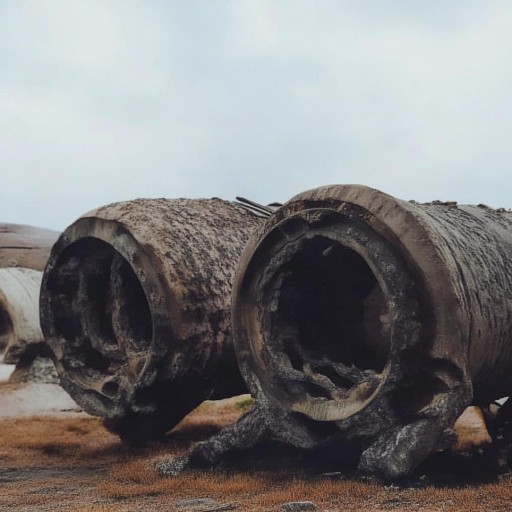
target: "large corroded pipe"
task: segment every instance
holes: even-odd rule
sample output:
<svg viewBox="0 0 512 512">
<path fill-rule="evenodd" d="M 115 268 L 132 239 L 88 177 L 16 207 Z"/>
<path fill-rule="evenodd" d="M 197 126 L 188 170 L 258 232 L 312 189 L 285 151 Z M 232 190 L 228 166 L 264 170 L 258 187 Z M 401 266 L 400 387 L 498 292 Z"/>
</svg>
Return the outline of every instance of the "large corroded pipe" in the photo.
<svg viewBox="0 0 512 512">
<path fill-rule="evenodd" d="M 0 223 L 0 267 L 14 267 L 29 268 L 41 271 L 43 270 L 49 255 L 51 248 L 59 236 L 58 232 L 51 230 L 29 226 L 16 224 Z"/>
<path fill-rule="evenodd" d="M 41 295 L 41 324 L 48 343 L 52 349 L 61 384 L 87 412 L 105 418 L 109 428 L 128 440 L 142 440 L 165 433 L 202 401 L 211 396 L 231 396 L 246 390 L 237 368 L 230 328 L 230 297 L 233 274 L 243 247 L 260 219 L 238 204 L 220 200 L 148 199 L 112 204 L 88 213 L 66 229 L 54 247 L 44 273 Z"/>
<path fill-rule="evenodd" d="M 340 438 L 358 440 L 362 446 L 359 469 L 388 479 L 408 475 L 424 458 L 450 436 L 454 422 L 469 404 L 486 404 L 512 392 L 512 213 L 480 206 L 458 206 L 454 203 L 419 204 L 403 201 L 364 186 L 327 186 L 302 193 L 292 199 L 273 215 L 245 249 L 234 285 L 233 316 L 236 348 L 242 372 L 256 400 L 256 408 L 212 441 L 198 445 L 190 456 L 194 465 L 214 462 L 234 447 L 240 449 L 267 435 L 307 449 Z"/>
<path fill-rule="evenodd" d="M 31 269 L 19 268 L 0 268 L 0 351 L 5 349 L 4 362 L 10 364 L 17 364 L 21 357 L 31 350 L 36 351 L 36 346 L 44 343 L 39 321 L 39 296 L 42 272 Z"/>
</svg>

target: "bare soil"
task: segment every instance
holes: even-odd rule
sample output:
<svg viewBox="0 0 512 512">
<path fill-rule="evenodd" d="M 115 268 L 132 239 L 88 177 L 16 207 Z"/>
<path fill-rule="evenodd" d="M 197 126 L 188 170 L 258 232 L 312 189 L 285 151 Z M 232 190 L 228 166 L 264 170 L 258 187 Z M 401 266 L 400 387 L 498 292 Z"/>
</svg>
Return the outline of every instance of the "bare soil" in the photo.
<svg viewBox="0 0 512 512">
<path fill-rule="evenodd" d="M 284 502 L 311 500 L 323 511 L 382 511 L 386 510 L 455 511 L 512 511 L 512 478 L 507 469 L 499 466 L 477 416 L 473 415 L 458 427 L 460 453 L 440 453 L 430 458 L 411 480 L 397 486 L 356 478 L 350 465 L 334 472 L 335 467 L 317 465 L 305 454 L 273 447 L 271 451 L 256 452 L 211 471 L 188 471 L 176 477 L 161 477 L 154 469 L 158 462 L 184 455 L 192 443 L 206 438 L 236 419 L 247 405 L 247 396 L 219 402 L 205 402 L 160 442 L 143 447 L 126 446 L 102 427 L 101 422 L 69 406 L 68 397 L 29 386 L 13 388 L 7 384 L 0 384 L 0 410 L 8 411 L 0 421 L 0 510 L 17 512 L 54 511 L 204 511 L 236 510 L 247 511 L 280 510 Z M 39 393 L 37 416 L 28 416 L 27 401 L 18 400 L 19 408 L 6 398 L 17 390 L 18 395 Z M 210 498 L 210 500 L 184 503 L 180 500 Z M 44 411 L 45 395 L 49 411 Z"/>
</svg>

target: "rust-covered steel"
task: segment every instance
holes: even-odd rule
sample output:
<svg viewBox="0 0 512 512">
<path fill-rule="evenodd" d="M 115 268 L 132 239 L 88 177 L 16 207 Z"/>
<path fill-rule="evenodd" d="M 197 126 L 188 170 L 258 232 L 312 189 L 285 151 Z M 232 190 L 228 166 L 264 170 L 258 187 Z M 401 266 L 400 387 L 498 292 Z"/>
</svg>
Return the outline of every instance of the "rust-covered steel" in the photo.
<svg viewBox="0 0 512 512">
<path fill-rule="evenodd" d="M 230 294 L 236 263 L 249 236 L 261 219 L 239 204 L 215 199 L 144 199 L 111 204 L 86 214 L 66 229 L 54 247 L 44 273 L 41 296 L 41 323 L 63 386 L 87 412 L 105 418 L 105 425 L 125 439 L 139 441 L 163 434 L 206 398 L 231 396 L 246 390 L 240 376 L 232 343 L 230 320 Z"/>
<path fill-rule="evenodd" d="M 42 272 L 31 269 L 21 268 L 0 268 L 0 351 L 5 350 L 3 362 L 10 364 L 17 364 L 23 356 L 30 352 L 37 352 L 43 340 L 39 319 L 39 296 Z"/>
<path fill-rule="evenodd" d="M 235 344 L 242 372 L 255 399 L 255 408 L 211 440 L 195 446 L 189 462 L 194 466 L 214 463 L 232 449 L 243 449 L 263 438 L 277 439 L 306 449 L 350 439 L 362 447 L 358 470 L 387 479 L 407 476 L 432 452 L 453 438 L 453 423 L 470 403 L 483 405 L 512 393 L 512 212 L 485 207 L 436 202 L 427 204 L 403 201 L 365 186 L 325 186 L 295 196 L 271 217 L 249 243 L 242 257 L 233 289 L 233 315 Z"/>
<path fill-rule="evenodd" d="M 60 234 L 55 231 L 31 226 L 5 223 L 0 223 L 0 268 L 7 267 L 14 267 L 27 268 L 42 271 L 44 268 L 50 252 L 51 248 Z"/>
</svg>

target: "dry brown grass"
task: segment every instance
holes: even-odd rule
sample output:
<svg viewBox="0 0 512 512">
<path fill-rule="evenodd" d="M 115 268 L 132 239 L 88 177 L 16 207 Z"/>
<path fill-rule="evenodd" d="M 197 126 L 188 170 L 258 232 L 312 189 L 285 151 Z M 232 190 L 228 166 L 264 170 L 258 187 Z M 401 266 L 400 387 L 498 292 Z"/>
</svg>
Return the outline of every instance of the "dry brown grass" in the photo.
<svg viewBox="0 0 512 512">
<path fill-rule="evenodd" d="M 154 470 L 155 462 L 170 455 L 177 456 L 185 454 L 191 443 L 215 432 L 222 426 L 234 420 L 241 413 L 234 405 L 216 406 L 206 403 L 187 419 L 163 441 L 143 448 L 130 448 L 123 445 L 94 418 L 77 418 L 67 419 L 35 418 L 0 421 L 0 510 L 20 511 L 71 510 L 82 512 L 174 511 L 176 502 L 181 499 L 209 497 L 224 503 L 234 503 L 238 510 L 249 511 L 279 510 L 279 505 L 286 501 L 313 500 L 321 510 L 365 511 L 400 510 L 494 512 L 512 510 L 512 479 L 507 476 L 496 482 L 454 487 L 435 486 L 402 488 L 352 479 L 313 478 L 305 473 L 289 471 L 282 467 L 268 470 L 188 472 L 173 478 L 160 477 Z"/>
</svg>

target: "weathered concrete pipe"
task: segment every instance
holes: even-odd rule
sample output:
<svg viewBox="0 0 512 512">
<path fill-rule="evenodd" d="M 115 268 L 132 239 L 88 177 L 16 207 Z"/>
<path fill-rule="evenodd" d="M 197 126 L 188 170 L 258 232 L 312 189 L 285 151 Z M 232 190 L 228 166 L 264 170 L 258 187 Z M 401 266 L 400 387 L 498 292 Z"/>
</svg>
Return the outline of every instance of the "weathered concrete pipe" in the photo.
<svg viewBox="0 0 512 512">
<path fill-rule="evenodd" d="M 128 440 L 142 440 L 161 435 L 175 425 L 202 401 L 212 396 L 221 397 L 232 396 L 245 391 L 236 363 L 230 328 L 230 295 L 234 270 L 248 237 L 261 220 L 238 204 L 220 200 L 148 199 L 123 202 L 102 207 L 85 215 L 67 228 L 54 246 L 44 274 L 41 295 L 41 326 L 54 355 L 54 360 L 62 385 L 87 412 L 105 418 L 106 426 Z"/>
<path fill-rule="evenodd" d="M 0 351 L 5 350 L 4 357 L 4 363 L 15 364 L 19 362 L 20 358 L 35 346 L 44 343 L 39 321 L 39 296 L 42 272 L 31 269 L 19 268 L 0 268 Z"/>
<path fill-rule="evenodd" d="M 305 192 L 291 199 L 266 222 L 244 251 L 234 284 L 233 315 L 236 348 L 242 372 L 257 402 L 254 409 L 211 441 L 197 445 L 190 456 L 192 466 L 213 463 L 234 448 L 241 449 L 264 437 L 277 439 L 308 449 L 338 439 L 354 439 L 362 444 L 359 470 L 391 479 L 407 475 L 451 433 L 454 422 L 469 404 L 484 404 L 512 393 L 512 213 L 480 206 L 458 206 L 454 203 L 419 204 L 403 201 L 364 186 L 327 186 Z"/>
<path fill-rule="evenodd" d="M 0 267 L 14 267 L 29 268 L 42 271 L 44 268 L 50 252 L 51 248 L 60 234 L 55 231 L 31 226 L 5 223 L 0 223 Z"/>
</svg>

